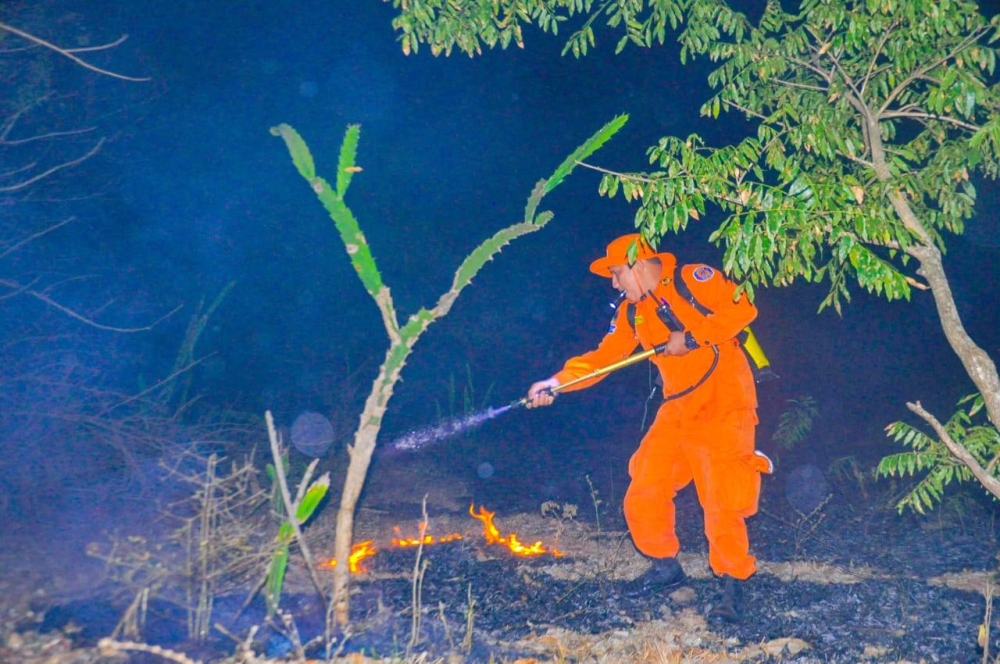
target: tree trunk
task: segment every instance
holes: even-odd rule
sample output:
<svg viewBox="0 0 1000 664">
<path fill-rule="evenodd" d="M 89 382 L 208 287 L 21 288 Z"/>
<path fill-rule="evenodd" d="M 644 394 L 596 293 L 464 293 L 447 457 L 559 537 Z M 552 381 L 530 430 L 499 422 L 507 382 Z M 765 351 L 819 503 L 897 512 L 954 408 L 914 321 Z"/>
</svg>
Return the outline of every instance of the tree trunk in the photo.
<svg viewBox="0 0 1000 664">
<path fill-rule="evenodd" d="M 410 348 L 400 349 L 404 344 L 400 342 L 390 346 L 362 413 L 359 427 L 355 434 L 353 445 L 348 446 L 349 462 L 337 516 L 335 538 L 335 557 L 337 561 L 333 575 L 333 592 L 334 616 L 338 625 L 345 626 L 349 623 L 349 599 L 350 571 L 348 563 L 353 543 L 353 528 L 356 505 L 364 484 L 384 414 L 396 383 L 400 376 L 403 363 L 398 356 L 402 349 L 404 362 Z"/>
<path fill-rule="evenodd" d="M 969 376 L 984 399 L 986 410 L 994 426 L 1000 425 L 1000 378 L 996 365 L 989 355 L 972 340 L 962 322 L 943 265 L 941 252 L 934 245 L 922 245 L 909 248 L 909 253 L 921 261 L 917 273 L 926 279 L 931 289 L 943 331 L 950 345 L 962 363 Z"/>
</svg>

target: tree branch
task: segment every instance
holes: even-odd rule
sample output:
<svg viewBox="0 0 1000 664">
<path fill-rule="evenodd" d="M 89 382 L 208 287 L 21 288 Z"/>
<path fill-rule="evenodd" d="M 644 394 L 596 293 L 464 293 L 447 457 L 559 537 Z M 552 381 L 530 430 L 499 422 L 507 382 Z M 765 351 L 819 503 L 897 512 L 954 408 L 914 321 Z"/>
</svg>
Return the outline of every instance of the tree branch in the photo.
<svg viewBox="0 0 1000 664">
<path fill-rule="evenodd" d="M 952 117 L 939 115 L 922 111 L 890 111 L 882 114 L 879 119 L 906 118 L 920 120 L 938 120 L 971 131 L 979 131 L 982 127 Z"/>
<path fill-rule="evenodd" d="M 21 139 L 11 140 L 0 139 L 0 145 L 7 146 L 17 146 L 41 140 L 83 134 L 93 131 L 95 127 L 89 127 L 84 129 L 50 132 Z"/>
<path fill-rule="evenodd" d="M 731 101 L 723 100 L 723 103 L 728 106 L 730 106 L 751 116 L 765 121 L 769 119 L 764 115 Z"/>
<path fill-rule="evenodd" d="M 73 53 L 101 50 L 119 45 L 126 39 L 128 35 L 124 35 L 116 41 L 101 46 L 77 49 L 69 49 L 63 48 L 29 33 L 25 32 L 7 24 L 0 22 L 0 30 L 9 32 L 66 57 L 82 67 L 103 75 L 118 79 L 135 82 L 144 82 L 152 79 L 148 77 L 140 78 L 123 75 L 93 65 L 78 57 Z"/>
<path fill-rule="evenodd" d="M 810 62 L 796 58 L 788 57 L 788 61 L 801 67 L 809 70 L 816 74 L 828 84 L 831 82 L 832 78 L 831 73 Z M 826 90 L 823 88 L 816 88 L 820 90 Z"/>
<path fill-rule="evenodd" d="M 33 234 L 28 236 L 17 242 L 5 250 L 0 255 L 0 260 L 13 253 L 21 247 L 73 221 L 76 217 L 70 217 L 51 226 L 42 229 Z"/>
<path fill-rule="evenodd" d="M 865 75 L 863 78 L 860 90 L 862 96 L 869 82 L 874 73 L 880 72 L 888 67 L 887 65 L 875 69 L 876 63 L 886 42 L 895 29 L 899 24 L 899 19 L 897 18 L 888 26 L 878 44 L 872 57 Z"/>
<path fill-rule="evenodd" d="M 960 42 L 952 51 L 935 61 L 917 69 L 897 85 L 887 96 L 883 104 L 876 114 L 881 117 L 895 100 L 911 83 L 927 74 L 956 56 L 958 52 L 976 41 L 988 32 L 990 26 L 987 26 L 978 31 L 973 32 Z"/>
<path fill-rule="evenodd" d="M 819 92 L 824 93 L 829 89 L 819 86 L 805 84 L 778 78 L 772 79 L 775 83 L 792 88 L 805 90 L 813 92 Z"/>
<path fill-rule="evenodd" d="M 952 455 L 970 470 L 975 478 L 995 497 L 1000 498 L 1000 480 L 989 473 L 981 466 L 976 458 L 967 449 L 952 438 L 941 423 L 930 413 L 924 409 L 919 401 L 913 403 L 907 402 L 907 407 L 929 424 Z"/>
<path fill-rule="evenodd" d="M 100 330 L 124 333 L 132 333 L 150 330 L 168 318 L 181 309 L 184 305 L 179 305 L 153 322 L 145 326 L 133 328 L 123 328 L 105 325 L 97 322 L 88 317 L 81 314 L 71 308 L 56 301 L 47 295 L 30 287 L 24 286 L 13 280 L 0 278 L 0 286 L 16 291 L 16 294 L 24 294 L 35 298 L 66 315 L 85 324 Z"/>
<path fill-rule="evenodd" d="M 47 177 L 60 170 L 75 166 L 85 161 L 97 153 L 105 141 L 102 137 L 88 152 L 79 158 L 62 163 L 52 167 L 47 170 L 28 179 L 13 185 L 5 186 L 0 186 L 0 193 L 9 193 L 23 189 Z"/>
</svg>

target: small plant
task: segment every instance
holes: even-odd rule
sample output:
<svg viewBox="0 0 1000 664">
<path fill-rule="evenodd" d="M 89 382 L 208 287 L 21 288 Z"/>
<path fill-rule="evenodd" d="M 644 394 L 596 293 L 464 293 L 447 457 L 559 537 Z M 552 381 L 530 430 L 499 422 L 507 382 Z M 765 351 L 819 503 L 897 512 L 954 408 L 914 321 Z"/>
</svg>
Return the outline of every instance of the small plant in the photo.
<svg viewBox="0 0 1000 664">
<path fill-rule="evenodd" d="M 416 553 L 412 575 L 411 588 L 411 609 L 412 613 L 411 630 L 411 636 L 406 649 L 406 656 L 409 657 L 412 649 L 419 643 L 422 617 L 422 594 L 424 578 L 429 562 L 423 558 L 424 543 L 429 517 L 427 511 L 427 494 L 422 501 L 422 520 L 419 527 L 419 542 L 416 548 Z"/>
<path fill-rule="evenodd" d="M 555 545 L 558 546 L 562 538 L 566 525 L 573 521 L 577 515 L 578 511 L 578 506 L 571 503 L 559 503 L 556 501 L 544 501 L 540 507 L 540 511 L 543 517 L 550 518 L 556 520 Z"/>
<path fill-rule="evenodd" d="M 860 494 L 866 503 L 870 498 L 869 489 L 873 479 L 873 473 L 862 468 L 861 464 L 855 455 L 850 455 L 833 460 L 828 466 L 827 473 L 831 480 L 842 488 L 846 486 L 850 489 L 841 492 L 846 495 Z"/>
<path fill-rule="evenodd" d="M 937 439 L 900 420 L 886 427 L 887 435 L 911 450 L 883 457 L 876 469 L 877 476 L 884 477 L 924 475 L 918 482 L 896 505 L 898 513 L 908 508 L 920 514 L 940 503 L 946 486 L 954 481 L 965 482 L 975 478 L 986 486 L 990 480 L 997 482 L 1000 459 L 1000 431 L 986 419 L 977 420 L 985 404 L 979 393 L 962 398 L 957 405 L 968 404 L 967 408 L 957 410 L 944 425 L 940 425 Z M 985 475 L 981 478 L 977 475 L 974 467 Z M 956 454 L 967 455 L 968 459 L 959 458 Z"/>
<path fill-rule="evenodd" d="M 772 436 L 772 441 L 786 450 L 790 450 L 805 439 L 820 414 L 815 399 L 811 396 L 805 395 L 795 399 L 786 400 L 787 407 L 780 417 L 777 429 Z"/>
<path fill-rule="evenodd" d="M 472 593 L 472 585 L 470 582 L 467 589 L 466 622 L 465 634 L 463 640 L 463 647 L 466 653 L 471 653 L 473 644 L 474 628 L 475 606 L 476 603 Z"/>
<path fill-rule="evenodd" d="M 601 534 L 600 511 L 600 507 L 604 501 L 599 496 L 599 494 L 588 473 L 585 477 L 587 483 L 595 514 L 597 532 Z"/>
<path fill-rule="evenodd" d="M 106 562 L 110 579 L 135 598 L 122 624 L 125 636 L 135 636 L 142 624 L 146 605 L 152 598 L 160 598 L 186 608 L 188 636 L 195 640 L 204 640 L 210 633 L 215 597 L 241 590 L 247 575 L 257 573 L 266 563 L 261 551 L 258 533 L 264 526 L 256 516 L 268 498 L 257 482 L 258 474 L 250 457 L 240 463 L 227 464 L 216 454 L 203 458 L 188 452 L 182 456 L 175 469 L 164 464 L 164 474 L 192 485 L 192 494 L 185 500 L 171 505 L 163 517 L 177 524 L 164 541 L 155 543 L 138 536 L 113 538 L 109 544 L 90 543 L 86 554 Z M 200 469 L 184 472 L 177 468 L 201 465 Z"/>
<path fill-rule="evenodd" d="M 281 521 L 265 585 L 265 595 L 269 617 L 273 615 L 278 609 L 288 562 L 291 542 L 296 539 L 318 592 L 323 597 L 322 585 L 317 577 L 312 557 L 300 528 L 311 518 L 326 495 L 330 484 L 330 476 L 327 472 L 315 481 L 311 481 L 319 460 L 315 459 L 308 467 L 299 485 L 295 499 L 292 499 L 288 488 L 286 474 L 287 453 L 282 447 L 280 436 L 275 429 L 271 414 L 268 410 L 265 416 L 274 464 L 268 464 L 267 472 L 277 488 L 281 517 Z"/>
</svg>

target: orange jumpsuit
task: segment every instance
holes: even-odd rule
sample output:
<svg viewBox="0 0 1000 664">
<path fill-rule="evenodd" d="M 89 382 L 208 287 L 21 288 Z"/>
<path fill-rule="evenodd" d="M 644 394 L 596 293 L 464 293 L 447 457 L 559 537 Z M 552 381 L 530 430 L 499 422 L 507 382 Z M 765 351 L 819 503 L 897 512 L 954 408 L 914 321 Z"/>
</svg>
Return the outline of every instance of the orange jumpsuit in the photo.
<svg viewBox="0 0 1000 664">
<path fill-rule="evenodd" d="M 675 532 L 674 496 L 693 479 L 704 514 L 710 566 L 715 573 L 745 580 L 755 572 L 755 560 L 750 554 L 745 518 L 757 512 L 761 472 L 768 472 L 769 460 L 753 453 L 757 400 L 753 376 L 736 335 L 756 317 L 756 309 L 744 296 L 734 303 L 735 284 L 708 266 L 688 265 L 678 271 L 698 302 L 714 312 L 706 317 L 681 297 L 671 283 L 677 261 L 671 254 L 660 254 L 664 278 L 653 291 L 657 299 L 663 298 L 701 346 L 682 356 L 654 355 L 651 359 L 661 373 L 665 400 L 629 464 L 630 483 L 624 499 L 624 513 L 636 547 L 644 554 L 654 558 L 675 557 L 681 547 Z M 621 305 L 609 331 L 597 349 L 569 360 L 555 378 L 562 384 L 629 356 L 639 344 L 645 350 L 666 341 L 670 332 L 656 312 L 658 302 L 648 297 L 635 304 L 634 333 L 627 316 L 627 303 Z M 719 349 L 718 363 L 705 382 L 690 393 L 670 401 L 669 397 L 697 383 L 708 371 L 714 359 L 713 345 Z M 564 390 L 582 389 L 599 381 L 603 376 Z"/>
</svg>

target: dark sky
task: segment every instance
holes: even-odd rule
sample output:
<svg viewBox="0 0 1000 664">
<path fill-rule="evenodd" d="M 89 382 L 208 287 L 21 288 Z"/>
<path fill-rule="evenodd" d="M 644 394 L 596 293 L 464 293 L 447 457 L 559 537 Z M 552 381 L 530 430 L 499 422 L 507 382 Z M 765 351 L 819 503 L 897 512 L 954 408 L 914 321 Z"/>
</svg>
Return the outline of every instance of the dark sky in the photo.
<svg viewBox="0 0 1000 664">
<path fill-rule="evenodd" d="M 268 128 L 284 121 L 296 127 L 311 147 L 320 171 L 332 179 L 343 129 L 352 122 L 362 125 L 358 162 L 365 170 L 355 177 L 348 196 L 403 317 L 436 300 L 462 258 L 484 238 L 520 218 L 530 188 L 587 137 L 618 113 L 630 113 L 630 123 L 590 161 L 617 170 L 642 170 L 646 148 L 661 136 L 700 132 L 716 143 L 738 139 L 745 126 L 736 118 L 709 124 L 696 111 L 708 94 L 705 61 L 682 67 L 673 46 L 613 54 L 615 38 L 599 34 L 598 48 L 582 61 L 558 55 L 564 39 L 527 31 L 527 49 L 487 52 L 482 58 L 403 56 L 391 28 L 392 7 L 376 0 L 180 2 L 76 2 L 71 7 L 96 42 L 127 33 L 129 40 L 101 64 L 154 80 L 137 84 L 98 79 L 91 84 L 114 118 L 115 140 L 104 152 L 93 176 L 112 183 L 99 203 L 91 204 L 88 228 L 101 237 L 120 290 L 136 292 L 151 311 L 194 302 L 235 279 L 239 284 L 216 316 L 198 351 L 217 353 L 198 374 L 209 399 L 257 410 L 270 407 L 286 422 L 305 409 L 344 413 L 352 424 L 388 344 L 376 309 L 354 275 L 332 224 Z M 579 170 L 543 202 L 556 216 L 547 228 L 508 247 L 462 295 L 451 315 L 435 324 L 421 340 L 404 372 L 383 431 L 388 435 L 431 423 L 453 374 L 462 382 L 470 371 L 478 396 L 492 386 L 495 404 L 519 397 L 531 382 L 557 370 L 566 356 L 594 346 L 605 329 L 610 285 L 585 269 L 611 238 L 631 230 L 633 208 L 597 197 L 598 175 Z M 944 340 L 928 294 L 916 293 L 916 303 L 888 303 L 858 292 L 842 319 L 830 311 L 816 315 L 824 287 L 761 290 L 757 331 L 783 379 L 762 389 L 762 437 L 770 434 L 786 399 L 812 393 L 820 404 L 831 444 L 887 449 L 880 427 L 906 415 L 904 400 L 920 399 L 943 414 L 972 387 Z M 972 221 L 967 238 L 951 240 L 947 267 L 969 331 L 995 358 L 1000 354 L 996 315 L 1000 253 L 996 215 Z M 561 399 L 559 415 L 530 414 L 539 438 L 552 437 L 572 418 L 595 420 L 607 427 L 641 409 L 645 378 L 634 373 L 595 390 Z M 685 261 L 718 263 L 722 251 L 705 241 L 719 219 L 717 212 L 664 245 Z M 168 368 L 186 320 L 184 316 L 137 341 L 149 370 Z M 983 201 L 997 201 L 995 185 L 981 186 Z M 612 396 L 635 400 L 619 414 Z"/>
</svg>

